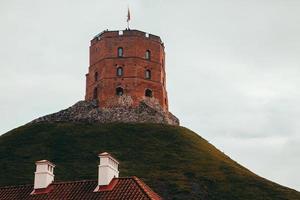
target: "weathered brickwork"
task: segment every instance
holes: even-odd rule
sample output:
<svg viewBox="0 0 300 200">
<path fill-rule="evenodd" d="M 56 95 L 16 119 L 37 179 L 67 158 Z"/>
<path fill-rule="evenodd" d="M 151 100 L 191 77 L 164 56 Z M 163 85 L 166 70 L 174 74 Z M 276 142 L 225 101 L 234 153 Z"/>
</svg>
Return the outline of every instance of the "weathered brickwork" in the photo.
<svg viewBox="0 0 300 200">
<path fill-rule="evenodd" d="M 139 106 L 139 103 L 145 99 L 147 88 L 148 90 L 148 95 L 153 98 L 157 99 L 163 110 L 168 111 L 168 100 L 166 88 L 165 60 L 164 45 L 159 37 L 136 30 L 126 30 L 122 32 L 116 31 L 105 31 L 98 35 L 91 41 L 90 52 L 90 64 L 88 72 L 86 75 L 86 94 L 85 98 L 88 102 L 94 99 L 98 100 L 100 108 L 107 108 L 115 106 L 111 100 L 119 97 L 117 94 L 117 88 L 122 91 L 123 95 L 127 95 L 131 97 L 133 107 Z M 120 72 L 118 76 L 117 72 L 118 68 L 122 68 L 122 72 Z M 119 48 L 122 48 L 122 52 L 119 52 Z"/>
</svg>

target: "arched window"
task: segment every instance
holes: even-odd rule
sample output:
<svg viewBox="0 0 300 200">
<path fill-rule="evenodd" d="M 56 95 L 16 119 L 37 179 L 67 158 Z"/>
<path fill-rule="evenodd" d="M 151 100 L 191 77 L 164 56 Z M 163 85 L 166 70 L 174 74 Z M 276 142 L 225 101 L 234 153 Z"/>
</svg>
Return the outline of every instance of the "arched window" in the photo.
<svg viewBox="0 0 300 200">
<path fill-rule="evenodd" d="M 147 79 L 151 79 L 151 69 L 150 71 L 149 69 L 145 71 L 145 78 Z"/>
<path fill-rule="evenodd" d="M 98 87 L 94 88 L 93 95 L 93 99 L 97 99 L 98 97 L 98 88 L 96 88 Z"/>
<path fill-rule="evenodd" d="M 117 76 L 123 76 L 123 68 L 122 67 L 118 67 L 117 70 Z"/>
<path fill-rule="evenodd" d="M 116 95 L 118 96 L 122 96 L 124 92 L 122 87 L 117 87 L 116 90 Z"/>
<path fill-rule="evenodd" d="M 118 57 L 123 57 L 123 49 L 124 48 L 120 47 L 119 46 L 118 50 L 117 54 L 118 52 Z"/>
<path fill-rule="evenodd" d="M 147 50 L 145 54 L 145 58 L 148 60 L 152 59 L 151 58 L 151 54 L 150 50 Z"/>
<path fill-rule="evenodd" d="M 152 91 L 153 90 L 147 89 L 145 91 L 145 96 L 148 97 L 152 97 L 153 96 Z"/>
<path fill-rule="evenodd" d="M 98 81 L 98 72 L 95 72 L 94 77 L 94 81 Z"/>
</svg>

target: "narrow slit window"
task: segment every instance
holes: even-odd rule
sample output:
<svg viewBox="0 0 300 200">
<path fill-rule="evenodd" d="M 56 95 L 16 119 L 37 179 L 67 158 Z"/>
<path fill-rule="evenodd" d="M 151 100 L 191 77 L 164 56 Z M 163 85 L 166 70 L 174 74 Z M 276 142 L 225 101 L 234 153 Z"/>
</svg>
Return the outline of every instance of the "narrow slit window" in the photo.
<svg viewBox="0 0 300 200">
<path fill-rule="evenodd" d="M 93 99 L 97 99 L 98 97 L 98 88 L 96 88 L 98 87 L 94 88 L 93 95 Z"/>
<path fill-rule="evenodd" d="M 145 96 L 148 97 L 152 97 L 153 95 L 152 90 L 148 89 L 146 89 L 145 92 Z"/>
<path fill-rule="evenodd" d="M 98 75 L 99 76 L 97 71 L 96 73 L 95 71 L 94 77 L 94 81 L 98 81 L 98 77 L 99 79 Z"/>
<path fill-rule="evenodd" d="M 151 54 L 150 50 L 147 50 L 145 54 L 145 58 L 148 60 L 152 59 L 151 58 Z"/>
<path fill-rule="evenodd" d="M 151 70 L 146 70 L 145 73 L 145 78 L 147 79 L 151 79 Z"/>
<path fill-rule="evenodd" d="M 123 57 L 123 49 L 124 48 L 120 47 L 119 46 L 118 50 L 117 54 L 118 52 L 118 57 Z"/>
<path fill-rule="evenodd" d="M 117 70 L 117 76 L 123 76 L 123 68 L 122 67 L 118 67 Z"/>
<path fill-rule="evenodd" d="M 124 92 L 123 88 L 121 87 L 117 87 L 116 90 L 116 95 L 118 96 L 122 96 Z"/>
</svg>

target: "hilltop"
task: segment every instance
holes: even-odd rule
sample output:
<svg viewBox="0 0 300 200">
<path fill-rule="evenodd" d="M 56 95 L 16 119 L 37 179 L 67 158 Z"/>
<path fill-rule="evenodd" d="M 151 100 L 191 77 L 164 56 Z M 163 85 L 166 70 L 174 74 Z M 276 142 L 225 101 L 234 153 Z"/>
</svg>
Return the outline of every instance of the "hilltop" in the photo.
<svg viewBox="0 0 300 200">
<path fill-rule="evenodd" d="M 137 176 L 145 181 L 149 186 L 166 199 L 189 199 L 230 200 L 235 199 L 250 200 L 273 200 L 288 199 L 293 200 L 300 199 L 300 192 L 282 186 L 260 177 L 237 163 L 221 152 L 208 142 L 197 134 L 188 129 L 183 127 L 158 124 L 127 124 L 117 123 L 113 124 L 79 123 L 67 123 L 42 123 L 30 124 L 20 127 L 0 136 L 0 170 L 0 186 L 16 185 L 33 183 L 34 161 L 42 159 L 48 159 L 57 165 L 55 181 L 97 179 L 97 166 L 98 162 L 97 153 L 105 151 L 109 152 L 120 161 L 120 176 Z"/>
<path fill-rule="evenodd" d="M 72 122 L 95 123 L 154 123 L 175 125 L 179 125 L 179 119 L 170 112 L 163 109 L 159 103 L 157 102 L 155 98 L 146 98 L 139 102 L 137 107 L 132 106 L 132 100 L 130 96 L 124 95 L 111 101 L 114 106 L 105 108 L 100 108 L 98 100 L 86 101 L 80 101 L 68 108 L 55 113 L 40 117 L 32 121 L 31 123 L 50 122 Z"/>
</svg>

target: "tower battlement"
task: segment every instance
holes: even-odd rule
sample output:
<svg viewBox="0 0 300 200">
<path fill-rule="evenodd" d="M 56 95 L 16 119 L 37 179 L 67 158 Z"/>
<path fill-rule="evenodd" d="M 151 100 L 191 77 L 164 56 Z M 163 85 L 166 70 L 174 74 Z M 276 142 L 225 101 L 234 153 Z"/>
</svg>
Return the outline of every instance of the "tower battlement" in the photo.
<svg viewBox="0 0 300 200">
<path fill-rule="evenodd" d="M 105 30 L 95 36 L 91 41 L 91 45 L 92 45 L 96 43 L 103 38 L 110 37 L 120 37 L 133 36 L 144 37 L 148 39 L 149 40 L 155 41 L 160 43 L 163 45 L 162 41 L 160 37 L 149 33 L 138 30 L 132 30 L 127 29 L 125 30 L 117 30 L 113 31 Z"/>
</svg>

